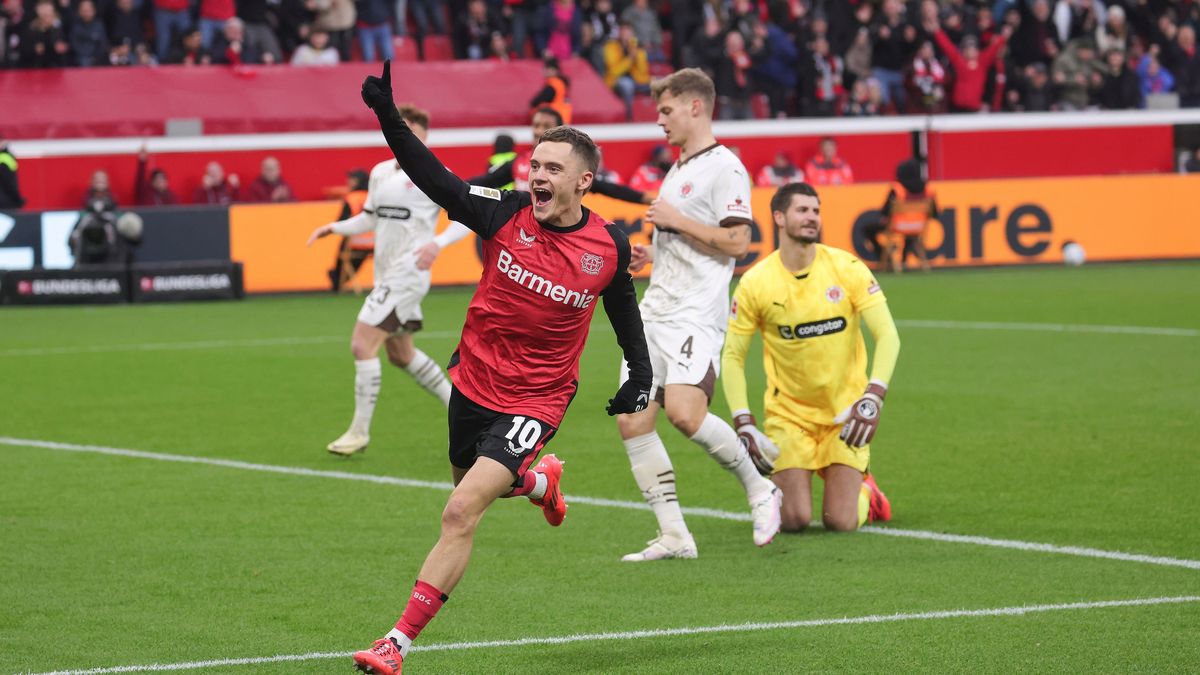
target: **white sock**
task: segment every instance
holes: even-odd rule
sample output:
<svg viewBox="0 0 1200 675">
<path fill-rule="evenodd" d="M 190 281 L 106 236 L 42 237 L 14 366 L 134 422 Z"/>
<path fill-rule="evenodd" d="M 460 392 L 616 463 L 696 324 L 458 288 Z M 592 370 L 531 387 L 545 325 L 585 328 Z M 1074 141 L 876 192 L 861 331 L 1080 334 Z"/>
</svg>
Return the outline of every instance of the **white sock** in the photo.
<svg viewBox="0 0 1200 675">
<path fill-rule="evenodd" d="M 678 502 L 674 471 L 664 445 L 655 431 L 644 435 L 624 440 L 635 480 L 645 499 L 652 509 L 658 521 L 660 530 L 663 535 L 686 540 L 690 536 Z"/>
<path fill-rule="evenodd" d="M 381 386 L 381 363 L 379 358 L 368 359 L 355 361 L 355 412 L 351 428 L 364 434 L 368 434 L 376 403 Z"/>
<path fill-rule="evenodd" d="M 536 472 L 532 472 L 535 477 L 535 485 L 531 492 L 527 495 L 529 499 L 542 499 L 546 494 L 548 487 L 548 480 L 544 474 Z"/>
<path fill-rule="evenodd" d="M 402 656 L 406 656 L 412 644 L 412 638 L 410 638 L 397 628 L 392 628 L 384 637 L 384 639 L 391 639 L 397 645 Z"/>
<path fill-rule="evenodd" d="M 736 431 L 723 420 L 708 412 L 699 429 L 690 439 L 701 446 L 723 467 L 735 475 L 743 485 L 749 501 L 753 503 L 759 500 L 773 488 L 773 483 L 760 475 L 745 449 L 738 440 Z"/>
<path fill-rule="evenodd" d="M 405 369 L 419 385 L 441 400 L 444 405 L 448 405 L 451 389 L 449 381 L 439 365 L 421 350 L 415 348 L 413 358 Z"/>
</svg>

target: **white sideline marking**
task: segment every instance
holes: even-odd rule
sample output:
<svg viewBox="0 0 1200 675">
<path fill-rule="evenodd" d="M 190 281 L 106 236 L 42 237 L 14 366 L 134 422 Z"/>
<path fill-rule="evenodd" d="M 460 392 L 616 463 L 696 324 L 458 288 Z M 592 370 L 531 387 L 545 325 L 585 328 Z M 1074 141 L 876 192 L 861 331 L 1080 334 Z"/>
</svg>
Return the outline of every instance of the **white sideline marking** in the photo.
<svg viewBox="0 0 1200 675">
<path fill-rule="evenodd" d="M 1044 332 L 1116 334 L 1149 335 L 1183 337 L 1200 337 L 1200 329 L 1164 327 L 1107 325 L 1006 322 L 963 321 L 902 319 L 895 322 L 899 327 L 916 328 L 937 328 L 971 330 L 1002 330 Z"/>
<path fill-rule="evenodd" d="M 413 645 L 412 652 L 452 651 L 537 645 L 558 645 L 587 642 L 626 640 L 707 634 L 822 627 L 844 625 L 872 624 L 943 619 L 1018 616 L 1046 612 L 1191 603 L 1200 601 L 1200 596 L 1174 596 L 1123 600 L 1046 604 L 970 610 L 966 609 L 773 622 L 763 622 L 602 633 L 591 633 L 545 637 L 530 637 L 508 640 Z M 176 671 L 224 666 L 290 662 L 350 657 L 353 652 L 313 652 L 313 653 L 264 657 L 218 659 L 178 663 L 134 665 L 40 673 L 35 675 L 99 675 L 115 673 Z"/>
<path fill-rule="evenodd" d="M 450 482 L 426 481 L 361 473 L 323 470 L 287 466 L 251 463 L 234 460 L 151 452 L 137 450 L 6 437 L 0 436 L 0 445 L 27 447 L 205 465 L 289 475 L 358 481 L 380 484 L 448 491 L 454 487 Z M 1009 549 L 1124 561 L 1200 570 L 1200 560 L 1196 560 L 1128 553 L 1083 547 L 1057 545 L 966 535 L 949 534 L 929 531 L 898 529 L 866 525 L 860 531 L 874 534 L 955 543 L 969 544 Z M 651 508 L 645 503 L 568 494 L 571 503 L 645 511 Z M 682 507 L 683 514 L 743 522 L 751 519 L 749 514 L 701 507 Z"/>
<path fill-rule="evenodd" d="M 864 526 L 861 531 L 890 536 L 930 540 L 951 543 L 973 544 L 1019 550 L 1062 554 L 1186 568 L 1200 570 L 1200 560 L 1194 560 L 1111 551 L 1086 547 L 1062 546 L 1041 543 L 998 539 L 977 536 L 949 534 L 929 531 L 912 530 L 875 526 Z"/>
<path fill-rule="evenodd" d="M 163 351 L 336 343 L 349 341 L 349 335 L 290 337 L 208 340 L 204 341 L 117 344 L 49 347 L 15 348 L 0 350 L 0 357 L 65 355 L 135 351 Z M 898 327 L 924 329 L 997 330 L 1094 334 L 1118 334 L 1187 337 L 1200 337 L 1200 329 L 1166 327 L 1036 323 L 902 319 L 896 321 Z M 459 331 L 422 331 L 416 335 L 421 338 L 436 339 L 458 338 Z M 611 330 L 605 323 L 597 323 L 591 330 Z"/>
</svg>

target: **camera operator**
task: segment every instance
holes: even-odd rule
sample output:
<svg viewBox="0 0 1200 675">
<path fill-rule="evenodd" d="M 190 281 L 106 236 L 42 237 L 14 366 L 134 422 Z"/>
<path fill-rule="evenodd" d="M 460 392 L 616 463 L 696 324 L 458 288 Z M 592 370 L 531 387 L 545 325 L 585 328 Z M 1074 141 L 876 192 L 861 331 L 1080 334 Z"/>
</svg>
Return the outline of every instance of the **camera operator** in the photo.
<svg viewBox="0 0 1200 675">
<path fill-rule="evenodd" d="M 121 219 L 137 220 L 136 227 L 121 227 L 113 202 L 103 199 L 95 199 L 87 203 L 68 240 L 75 259 L 75 268 L 102 265 L 127 265 L 132 259 L 132 248 L 140 244 L 141 232 L 141 219 L 134 214 L 125 214 Z"/>
</svg>

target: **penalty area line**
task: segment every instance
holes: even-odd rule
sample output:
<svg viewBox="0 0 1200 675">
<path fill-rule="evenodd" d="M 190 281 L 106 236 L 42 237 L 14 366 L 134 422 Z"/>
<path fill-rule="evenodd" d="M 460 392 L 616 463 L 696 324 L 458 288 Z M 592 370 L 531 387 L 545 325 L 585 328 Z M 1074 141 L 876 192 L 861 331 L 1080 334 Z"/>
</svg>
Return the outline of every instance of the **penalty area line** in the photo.
<svg viewBox="0 0 1200 675">
<path fill-rule="evenodd" d="M 440 643 L 413 646 L 411 652 L 457 651 L 525 646 L 554 646 L 579 643 L 677 637 L 682 636 L 830 627 L 836 626 L 891 623 L 966 618 L 1019 617 L 1041 613 L 1179 604 L 1200 602 L 1200 596 L 1166 596 L 1150 598 L 1030 605 L 983 609 L 966 609 L 841 617 L 773 622 L 754 622 L 616 632 L 586 633 L 561 636 L 529 637 L 510 640 Z M 104 675 L 115 673 L 157 672 L 202 669 L 216 667 L 319 660 L 350 657 L 352 652 L 321 652 L 263 657 L 229 658 L 175 663 L 116 666 L 77 670 L 61 670 L 30 675 Z"/>
<path fill-rule="evenodd" d="M 450 482 L 428 481 L 370 474 L 255 463 L 224 459 L 153 452 L 130 449 L 6 437 L 0 436 L 0 445 L 45 449 L 191 464 L 296 476 L 366 482 L 403 487 L 449 491 L 454 487 Z M 877 526 L 865 526 L 859 530 L 865 533 L 950 543 L 976 545 L 1007 549 L 1176 567 L 1200 571 L 1200 560 L 1184 559 L 1073 546 L 1063 546 L 1043 543 Z M 573 504 L 646 511 L 651 509 L 646 503 L 569 494 L 567 498 Z M 687 515 L 731 521 L 747 522 L 751 519 L 749 513 L 728 511 L 703 507 L 685 507 L 681 510 Z"/>
</svg>

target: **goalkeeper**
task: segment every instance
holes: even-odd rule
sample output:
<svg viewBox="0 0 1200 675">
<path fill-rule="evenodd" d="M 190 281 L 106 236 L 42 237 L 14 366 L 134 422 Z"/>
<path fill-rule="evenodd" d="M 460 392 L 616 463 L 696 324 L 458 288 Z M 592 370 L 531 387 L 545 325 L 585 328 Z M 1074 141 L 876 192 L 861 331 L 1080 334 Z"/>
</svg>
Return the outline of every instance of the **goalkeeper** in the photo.
<svg viewBox="0 0 1200 675">
<path fill-rule="evenodd" d="M 783 185 L 771 199 L 772 218 L 780 233 L 779 249 L 756 264 L 742 277 L 736 290 L 722 359 L 723 386 L 739 436 L 762 473 L 770 476 L 783 492 L 782 530 L 802 532 L 812 520 L 812 476 L 815 472 L 825 483 L 822 519 L 827 530 L 853 531 L 865 522 L 890 519 L 890 504 L 869 473 L 870 443 L 875 434 L 901 342 L 881 288 L 861 260 L 847 252 L 818 243 L 821 231 L 820 202 L 816 191 L 806 183 Z M 765 421 L 761 431 L 749 409 L 745 372 L 745 358 L 755 331 L 762 331 L 767 388 L 764 398 Z M 867 355 L 860 324 L 865 323 L 876 343 L 870 381 L 866 375 Z"/>
</svg>

